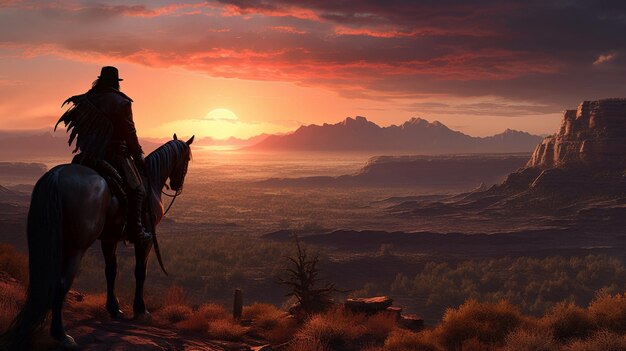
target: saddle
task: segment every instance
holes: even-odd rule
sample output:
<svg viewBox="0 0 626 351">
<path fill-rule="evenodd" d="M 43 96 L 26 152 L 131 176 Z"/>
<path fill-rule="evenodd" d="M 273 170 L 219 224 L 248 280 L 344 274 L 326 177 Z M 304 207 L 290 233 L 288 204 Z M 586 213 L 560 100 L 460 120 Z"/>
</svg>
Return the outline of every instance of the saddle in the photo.
<svg viewBox="0 0 626 351">
<path fill-rule="evenodd" d="M 115 167 L 105 160 L 86 157 L 82 157 L 82 154 L 76 154 L 72 160 L 71 164 L 79 164 L 92 169 L 105 179 L 113 197 L 117 198 L 120 208 L 121 213 L 124 215 L 121 225 L 117 228 L 110 228 L 115 232 L 120 232 L 125 228 L 126 224 L 128 201 L 127 195 L 125 190 L 124 181 L 122 177 Z M 126 234 L 124 230 L 124 237 Z"/>
</svg>

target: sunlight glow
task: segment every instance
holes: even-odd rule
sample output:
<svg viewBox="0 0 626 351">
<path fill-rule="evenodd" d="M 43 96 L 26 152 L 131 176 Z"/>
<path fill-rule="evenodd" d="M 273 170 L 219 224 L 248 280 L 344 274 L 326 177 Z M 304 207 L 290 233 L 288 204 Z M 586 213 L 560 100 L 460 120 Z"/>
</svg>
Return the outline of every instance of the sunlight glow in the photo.
<svg viewBox="0 0 626 351">
<path fill-rule="evenodd" d="M 206 115 L 204 119 L 206 120 L 215 121 L 237 121 L 238 119 L 237 115 L 231 111 L 227 109 L 223 108 L 219 108 L 212 110 Z"/>
</svg>

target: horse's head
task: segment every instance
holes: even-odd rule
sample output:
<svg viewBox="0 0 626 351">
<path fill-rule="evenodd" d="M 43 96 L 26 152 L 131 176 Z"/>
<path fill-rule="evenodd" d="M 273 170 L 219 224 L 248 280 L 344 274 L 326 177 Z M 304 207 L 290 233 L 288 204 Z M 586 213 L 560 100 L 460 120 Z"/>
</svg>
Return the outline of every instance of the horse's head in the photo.
<svg viewBox="0 0 626 351">
<path fill-rule="evenodd" d="M 176 162 L 169 176 L 170 181 L 169 185 L 171 189 L 178 192 L 182 189 L 184 181 L 187 171 L 189 162 L 191 158 L 191 151 L 190 146 L 193 141 L 195 136 L 193 136 L 187 141 L 178 140 L 178 139 L 175 133 L 173 137 L 173 142 L 180 146 L 181 151 L 177 158 Z"/>
</svg>

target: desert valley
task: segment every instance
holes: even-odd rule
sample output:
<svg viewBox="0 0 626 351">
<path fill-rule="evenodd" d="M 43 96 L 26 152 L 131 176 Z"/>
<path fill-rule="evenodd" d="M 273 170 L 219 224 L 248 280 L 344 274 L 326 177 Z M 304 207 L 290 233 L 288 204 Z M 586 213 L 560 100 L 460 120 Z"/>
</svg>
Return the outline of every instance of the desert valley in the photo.
<svg viewBox="0 0 626 351">
<path fill-rule="evenodd" d="M 164 276 L 152 258 L 146 290 L 149 301 L 178 290 L 184 291 L 186 303 L 196 307 L 208 301 L 229 307 L 234 289 L 243 289 L 245 304 L 268 303 L 285 310 L 294 302 L 285 297 L 289 290 L 277 283 L 288 264 L 286 257 L 294 255 L 296 237 L 310 252 L 319 255 L 320 275 L 339 289 L 332 298 L 390 296 L 405 313 L 418 315 L 430 326 L 438 325 L 447 310 L 472 299 L 494 303 L 505 299 L 530 316 L 543 316 L 564 301 L 585 307 L 600 296 L 619 293 L 626 283 L 625 247 L 626 171 L 626 98 L 582 102 L 576 110 L 565 110 L 560 129 L 546 138 L 509 130 L 489 138 L 473 138 L 437 123 L 415 118 L 401 125 L 382 128 L 364 118 L 348 118 L 339 124 L 302 127 L 291 134 L 263 137 L 251 144 L 241 144 L 230 150 L 215 150 L 208 139 L 195 147 L 183 193 L 159 228 L 158 237 L 169 276 Z M 0 228 L 3 244 L 14 245 L 19 252 L 26 252 L 25 222 L 32 185 L 50 166 L 67 159 L 64 139 L 47 135 L 2 136 L 0 143 L 7 145 L 19 137 L 38 151 L 37 143 L 49 145 L 45 152 L 10 156 L 7 147 L 1 164 Z M 100 245 L 94 245 L 84 258 L 74 289 L 83 294 L 96 295 L 106 291 Z M 132 245 L 119 247 L 119 289 L 122 303 L 130 302 L 134 285 Z M 157 147 L 159 140 L 145 143 Z"/>
</svg>

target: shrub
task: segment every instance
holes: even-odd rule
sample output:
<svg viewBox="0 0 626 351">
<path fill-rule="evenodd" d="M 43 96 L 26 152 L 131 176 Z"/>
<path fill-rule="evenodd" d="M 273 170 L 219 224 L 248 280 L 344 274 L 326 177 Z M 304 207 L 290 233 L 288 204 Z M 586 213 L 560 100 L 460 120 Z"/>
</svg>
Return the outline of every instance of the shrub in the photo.
<svg viewBox="0 0 626 351">
<path fill-rule="evenodd" d="M 19 311 L 25 298 L 25 291 L 20 285 L 14 284 L 8 284 L 0 282 L 0 334 L 6 330 Z"/>
<path fill-rule="evenodd" d="M 313 315 L 298 332 L 294 338 L 300 342 L 308 342 L 318 344 L 325 348 L 342 346 L 348 344 L 350 344 L 364 336 L 366 332 L 365 328 L 361 322 L 365 315 L 355 315 L 338 308 L 325 313 Z"/>
<path fill-rule="evenodd" d="M 0 243 L 0 271 L 4 271 L 24 285 L 28 282 L 28 259 L 27 255 L 17 251 L 13 245 L 4 243 Z"/>
<path fill-rule="evenodd" d="M 248 319 L 252 319 L 256 326 L 265 329 L 270 329 L 274 327 L 280 320 L 285 318 L 287 313 L 270 304 L 259 303 L 255 303 L 250 306 L 244 307 L 243 313 L 243 317 Z"/>
<path fill-rule="evenodd" d="M 222 305 L 211 303 L 208 304 L 205 304 L 199 307 L 197 311 L 194 311 L 183 320 L 180 321 L 175 325 L 177 329 L 198 332 L 206 332 L 208 329 L 209 321 L 212 321 L 231 318 Z"/>
<path fill-rule="evenodd" d="M 166 292 L 164 302 L 164 306 L 173 305 L 188 305 L 187 295 L 182 287 L 176 285 L 172 285 Z"/>
<path fill-rule="evenodd" d="M 222 319 L 210 321 L 208 323 L 208 332 L 211 337 L 219 340 L 240 341 L 249 329 L 237 323 L 234 319 L 230 318 L 231 319 Z"/>
<path fill-rule="evenodd" d="M 559 349 L 558 345 L 553 336 L 549 331 L 538 329 L 518 329 L 507 335 L 503 351 L 556 351 Z"/>
<path fill-rule="evenodd" d="M 105 306 L 106 302 L 106 296 L 105 292 L 100 294 L 93 294 L 85 295 L 82 301 L 78 301 L 67 306 L 74 310 L 80 312 L 85 315 L 95 318 L 102 319 L 106 318 L 110 315 L 106 310 Z"/>
<path fill-rule="evenodd" d="M 490 344 L 502 344 L 509 333 L 526 321 L 517 309 L 506 301 L 502 301 L 495 303 L 480 303 L 475 300 L 468 300 L 457 309 L 448 309 L 436 330 L 439 336 L 441 344 L 447 349 L 461 349 L 465 341 L 476 339 L 481 343 Z"/>
<path fill-rule="evenodd" d="M 225 319 L 230 317 L 230 315 L 223 306 L 215 303 L 208 303 L 201 305 L 196 313 L 200 315 L 207 320 Z"/>
<path fill-rule="evenodd" d="M 373 337 L 377 341 L 382 341 L 386 339 L 392 332 L 398 328 L 397 320 L 395 315 L 388 313 L 380 313 L 375 315 L 367 316 L 364 321 L 363 324 L 365 327 L 367 334 Z"/>
<path fill-rule="evenodd" d="M 586 311 L 570 302 L 560 302 L 548 311 L 544 317 L 538 322 L 544 327 L 548 329 L 557 341 L 562 342 L 577 338 L 583 338 L 592 332 L 596 328 L 592 319 Z"/>
<path fill-rule="evenodd" d="M 618 294 L 614 295 L 602 294 L 595 297 L 588 307 L 589 314 L 595 323 L 601 328 L 620 333 L 626 332 L 626 294 Z"/>
<path fill-rule="evenodd" d="M 282 343 L 290 340 L 295 332 L 296 327 L 296 323 L 294 319 L 289 317 L 285 312 L 270 304 L 254 303 L 253 305 L 244 307 L 243 314 L 244 318 L 248 319 L 252 319 L 254 327 L 260 329 L 258 332 L 262 337 L 273 343 Z"/>
<path fill-rule="evenodd" d="M 624 337 L 609 331 L 604 330 L 602 331 L 598 331 L 586 340 L 577 340 L 564 347 L 562 351 L 622 351 L 626 350 L 626 340 Z"/>
<path fill-rule="evenodd" d="M 396 327 L 394 317 L 390 315 L 381 315 L 367 316 L 363 314 L 352 313 L 342 308 L 338 307 L 327 312 L 313 315 L 296 334 L 295 339 L 298 345 L 307 342 L 326 348 L 335 349 L 360 349 L 367 345 L 371 345 L 382 344 L 389 335 Z"/>
<path fill-rule="evenodd" d="M 188 319 L 192 316 L 193 312 L 189 306 L 183 305 L 166 305 L 161 309 L 155 312 L 155 319 L 171 323 L 177 323 Z"/>
<path fill-rule="evenodd" d="M 391 333 L 390 335 L 385 341 L 384 346 L 381 350 L 388 351 L 437 351 L 441 350 L 437 344 L 436 339 L 431 331 L 423 331 L 418 333 L 402 330 Z"/>
</svg>

